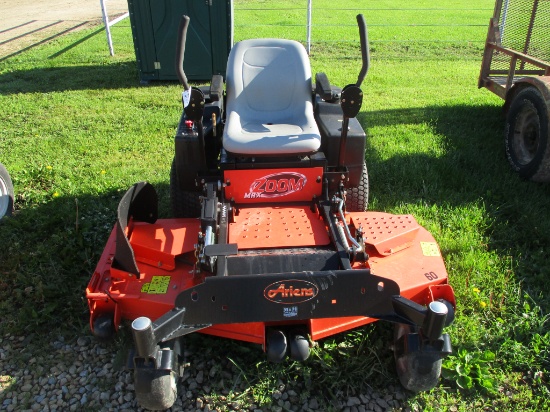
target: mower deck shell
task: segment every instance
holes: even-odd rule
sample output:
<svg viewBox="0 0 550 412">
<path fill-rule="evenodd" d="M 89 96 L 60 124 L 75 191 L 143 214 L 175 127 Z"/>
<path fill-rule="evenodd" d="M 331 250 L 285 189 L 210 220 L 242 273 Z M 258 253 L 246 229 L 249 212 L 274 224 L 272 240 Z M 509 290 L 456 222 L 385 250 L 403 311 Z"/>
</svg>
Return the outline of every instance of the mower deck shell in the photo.
<svg viewBox="0 0 550 412">
<path fill-rule="evenodd" d="M 97 316 L 113 314 L 116 329 L 121 321 L 146 316 L 154 320 L 173 309 L 179 294 L 200 286 L 211 273 L 195 273 L 194 245 L 200 226 L 200 219 L 160 219 L 153 224 L 134 222 L 128 234 L 140 272 L 139 278 L 112 267 L 116 244 L 116 230 L 112 232 L 104 252 L 86 291 L 90 309 L 92 326 Z M 366 249 L 370 257 L 367 262 L 353 263 L 353 270 L 369 270 L 372 276 L 379 276 L 398 285 L 397 293 L 423 306 L 443 296 L 454 304 L 454 297 L 447 290 L 447 274 L 440 251 L 432 235 L 408 215 L 402 216 L 376 212 L 353 212 L 346 215 L 352 234 L 361 226 L 365 234 Z M 325 247 L 330 241 L 323 220 L 306 206 L 283 205 L 275 207 L 255 207 L 243 208 L 233 223 L 229 224 L 229 240 L 238 244 L 239 251 L 256 248 L 267 249 L 275 253 L 282 247 L 287 254 L 295 246 Z M 333 317 L 269 322 L 255 322 L 220 323 L 201 330 L 202 333 L 265 345 L 266 326 L 299 324 L 306 327 L 312 339 L 317 340 L 376 321 L 376 318 L 365 316 L 340 316 Z M 242 299 L 250 299 L 251 305 L 264 298 L 259 290 L 257 297 L 242 296 Z M 231 288 L 232 276 L 227 276 L 228 284 Z M 253 233 L 248 240 L 246 233 Z"/>
</svg>

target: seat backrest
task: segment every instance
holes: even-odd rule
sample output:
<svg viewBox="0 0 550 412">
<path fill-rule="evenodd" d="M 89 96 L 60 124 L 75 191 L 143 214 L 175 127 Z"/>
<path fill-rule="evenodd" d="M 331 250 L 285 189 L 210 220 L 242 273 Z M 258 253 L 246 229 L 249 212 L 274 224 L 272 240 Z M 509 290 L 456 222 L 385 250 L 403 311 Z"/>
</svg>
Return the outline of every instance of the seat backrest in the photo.
<svg viewBox="0 0 550 412">
<path fill-rule="evenodd" d="M 227 104 L 227 122 L 231 123 L 235 117 L 239 126 L 229 124 L 226 129 L 228 137 L 224 136 L 224 148 L 228 142 L 227 150 L 235 149 L 237 153 L 244 153 L 246 142 L 251 151 L 259 148 L 259 135 L 264 131 L 266 136 L 276 137 L 272 139 L 263 139 L 262 143 L 261 154 L 269 154 L 286 145 L 282 138 L 286 135 L 294 137 L 293 148 L 287 145 L 287 153 L 298 151 L 312 152 L 318 149 L 316 138 L 310 137 L 319 133 L 314 121 L 313 113 L 310 62 L 304 47 L 296 41 L 280 39 L 253 39 L 239 42 L 232 49 L 229 56 L 226 76 Z M 300 147 L 296 140 L 304 142 Z M 275 125 L 272 129 L 264 125 Z"/>
<path fill-rule="evenodd" d="M 231 51 L 228 62 L 227 79 L 228 111 L 232 105 L 238 104 L 240 116 L 244 118 L 257 115 L 263 116 L 267 112 L 274 114 L 270 120 L 274 123 L 287 118 L 293 107 L 303 106 L 304 100 L 311 100 L 311 71 L 308 57 L 302 45 L 294 41 L 279 39 L 255 39 L 238 42 Z"/>
</svg>

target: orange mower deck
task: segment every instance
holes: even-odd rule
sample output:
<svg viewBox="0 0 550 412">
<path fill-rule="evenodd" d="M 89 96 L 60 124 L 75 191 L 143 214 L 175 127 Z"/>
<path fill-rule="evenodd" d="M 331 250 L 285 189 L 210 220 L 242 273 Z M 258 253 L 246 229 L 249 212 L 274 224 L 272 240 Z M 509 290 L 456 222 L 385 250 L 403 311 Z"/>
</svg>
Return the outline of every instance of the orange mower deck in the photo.
<svg viewBox="0 0 550 412">
<path fill-rule="evenodd" d="M 132 320 L 141 316 L 146 316 L 154 320 L 173 308 L 176 298 L 180 292 L 191 289 L 202 282 L 207 273 L 194 273 L 195 262 L 194 245 L 200 226 L 199 219 L 160 219 L 155 224 L 135 223 L 129 237 L 140 272 L 139 278 L 112 267 L 115 250 L 116 230 L 112 232 L 104 252 L 86 290 L 91 313 L 91 325 L 101 314 L 114 314 L 115 328 L 119 326 L 121 319 Z M 353 268 L 370 269 L 372 274 L 380 274 L 398 284 L 401 295 L 424 305 L 437 299 L 444 298 L 454 303 L 451 287 L 447 283 L 447 274 L 439 248 L 433 237 L 409 215 L 401 216 L 375 212 L 351 212 L 348 217 L 352 234 L 361 224 L 365 229 L 365 241 L 370 258 L 366 263 L 355 264 Z M 318 214 L 313 213 L 308 207 L 282 207 L 244 208 L 235 223 L 229 225 L 229 239 L 239 244 L 239 250 L 260 249 L 264 254 L 277 253 L 278 248 L 326 246 L 330 242 L 326 227 Z M 374 318 L 358 316 L 346 317 L 311 319 L 303 323 L 314 341 L 319 339 L 373 322 Z M 199 331 L 203 333 L 261 344 L 265 344 L 266 323 L 251 322 L 214 325 Z M 221 307 L 225 302 L 215 302 Z"/>
</svg>

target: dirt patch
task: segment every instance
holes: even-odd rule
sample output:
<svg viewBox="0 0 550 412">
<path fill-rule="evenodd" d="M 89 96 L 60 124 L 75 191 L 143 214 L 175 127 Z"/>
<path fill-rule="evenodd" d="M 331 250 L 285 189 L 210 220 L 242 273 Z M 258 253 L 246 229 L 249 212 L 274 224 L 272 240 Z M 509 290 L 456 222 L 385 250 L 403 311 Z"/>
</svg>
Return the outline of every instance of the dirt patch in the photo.
<svg viewBox="0 0 550 412">
<path fill-rule="evenodd" d="M 47 42 L 72 31 L 80 30 L 100 23 L 102 19 L 101 7 L 99 0 L 50 0 L 46 1 L 26 0 L 0 0 L 0 10 L 2 10 L 2 17 L 0 21 L 0 58 L 6 57 Z M 128 11 L 127 0 L 109 0 L 105 2 L 110 19 Z"/>
</svg>

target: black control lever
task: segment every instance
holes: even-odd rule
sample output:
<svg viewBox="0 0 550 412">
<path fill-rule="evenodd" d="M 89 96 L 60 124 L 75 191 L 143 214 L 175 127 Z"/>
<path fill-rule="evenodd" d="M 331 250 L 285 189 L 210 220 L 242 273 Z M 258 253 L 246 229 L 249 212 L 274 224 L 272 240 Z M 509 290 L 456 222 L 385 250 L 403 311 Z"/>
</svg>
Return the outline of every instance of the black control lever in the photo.
<svg viewBox="0 0 550 412">
<path fill-rule="evenodd" d="M 361 47 L 362 59 L 362 67 L 356 84 L 351 84 L 343 88 L 340 98 L 340 103 L 343 114 L 343 118 L 340 143 L 338 164 L 339 168 L 344 168 L 345 164 L 346 146 L 349 123 L 349 119 L 356 117 L 362 105 L 363 93 L 360 87 L 368 71 L 370 64 L 370 56 L 368 44 L 367 29 L 365 18 L 362 14 L 358 14 L 356 18 L 358 23 Z"/>
<path fill-rule="evenodd" d="M 356 86 L 360 87 L 367 73 L 370 66 L 370 55 L 368 39 L 368 34 L 366 22 L 365 18 L 362 14 L 358 14 L 356 17 L 359 29 L 362 59 L 362 67 L 357 80 Z"/>
<path fill-rule="evenodd" d="M 355 85 L 347 85 L 342 91 L 340 98 L 340 104 L 342 109 L 343 115 L 339 153 L 338 167 L 345 167 L 345 161 L 347 137 L 349 125 L 349 119 L 356 117 L 361 107 L 362 103 L 363 94 L 361 89 Z"/>
<path fill-rule="evenodd" d="M 204 93 L 200 89 L 195 87 L 191 88 L 187 80 L 183 67 L 186 40 L 190 19 L 187 15 L 183 15 L 179 24 L 176 48 L 176 72 L 179 80 L 184 88 L 182 95 L 182 101 L 186 119 L 192 121 L 197 134 L 198 141 L 200 146 L 200 151 L 202 154 L 202 164 L 205 164 L 204 154 L 205 150 L 203 120 L 205 101 Z"/>
<path fill-rule="evenodd" d="M 183 67 L 184 56 L 186 43 L 187 30 L 189 25 L 190 19 L 187 15 L 183 15 L 180 21 L 178 32 L 176 52 L 176 73 L 180 82 L 183 86 L 185 91 L 190 89 Z"/>
<path fill-rule="evenodd" d="M 187 15 L 183 15 L 179 23 L 176 53 L 176 72 L 179 80 L 184 87 L 184 91 L 182 97 L 184 109 L 187 119 L 191 120 L 196 123 L 201 123 L 203 118 L 205 98 L 201 90 L 197 88 L 191 88 L 188 83 L 183 67 L 186 40 L 190 19 Z"/>
</svg>

